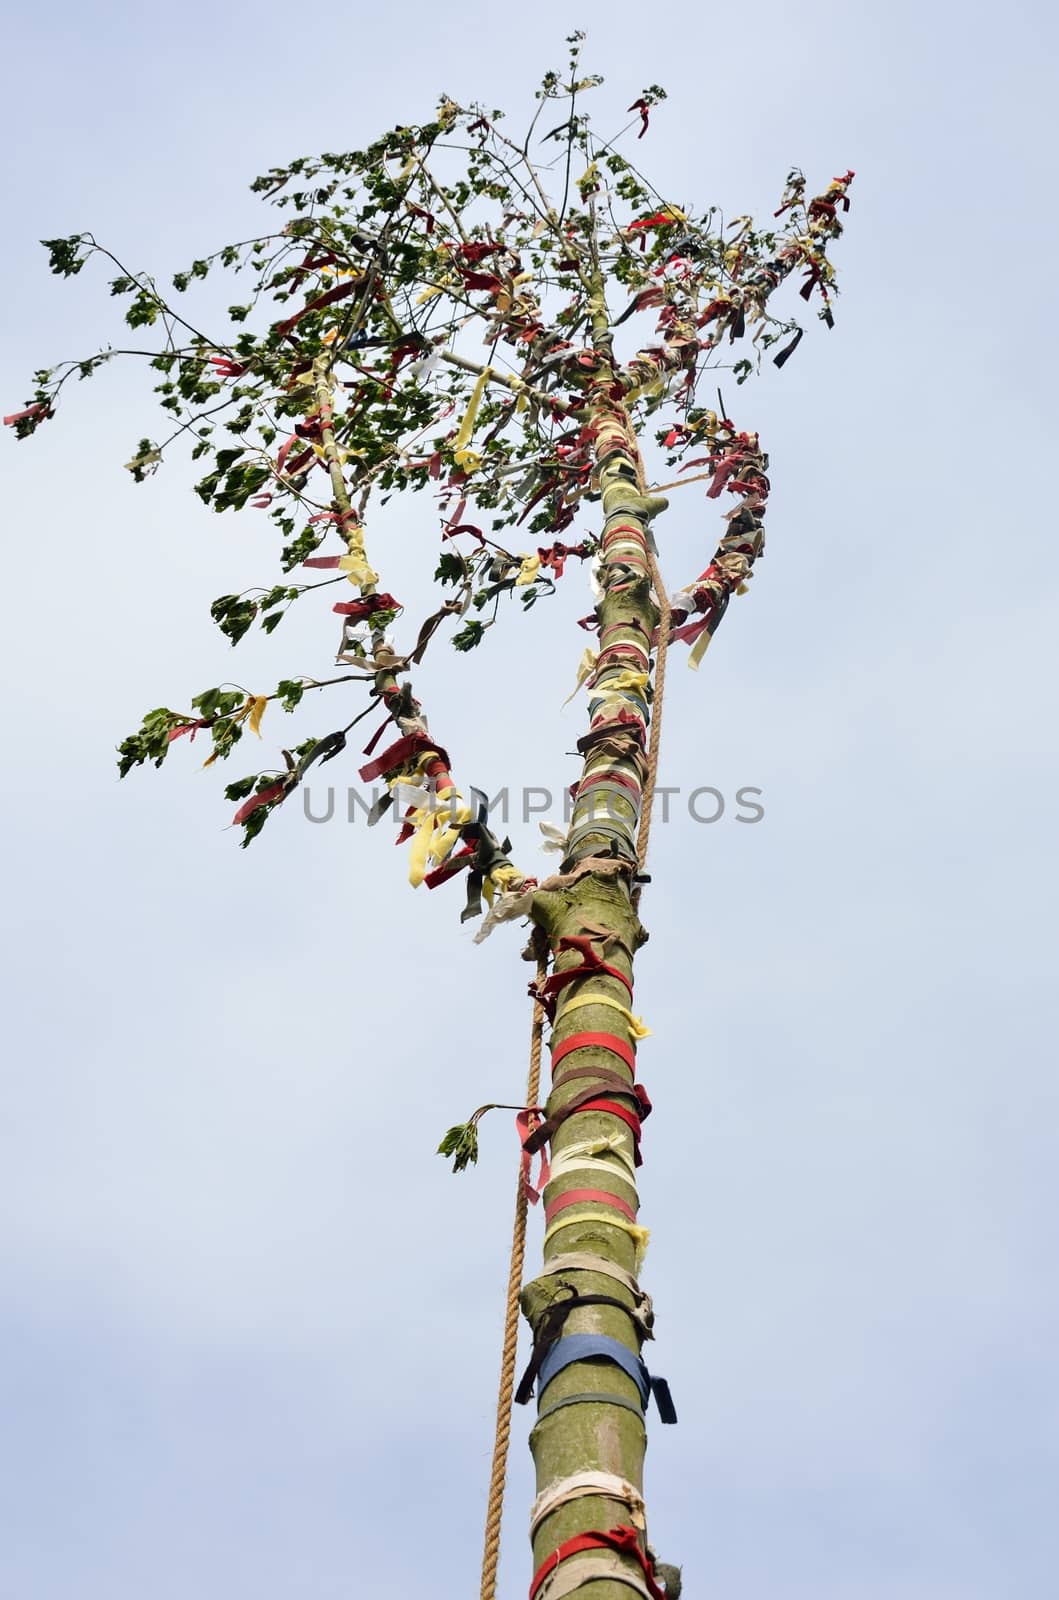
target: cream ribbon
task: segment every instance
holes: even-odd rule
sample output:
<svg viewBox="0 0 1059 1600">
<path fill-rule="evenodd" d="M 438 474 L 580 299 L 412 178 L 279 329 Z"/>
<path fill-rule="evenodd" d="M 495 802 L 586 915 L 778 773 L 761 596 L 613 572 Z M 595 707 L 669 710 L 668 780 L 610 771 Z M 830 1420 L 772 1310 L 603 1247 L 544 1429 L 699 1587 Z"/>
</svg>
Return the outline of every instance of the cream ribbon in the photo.
<svg viewBox="0 0 1059 1600">
<path fill-rule="evenodd" d="M 539 1493 L 533 1503 L 530 1514 L 530 1538 L 534 1538 L 540 1524 L 544 1519 L 569 1501 L 589 1495 L 598 1495 L 621 1502 L 630 1508 L 632 1525 L 642 1532 L 646 1529 L 645 1503 L 641 1492 L 632 1483 L 617 1475 L 600 1471 L 585 1471 L 552 1483 Z"/>
</svg>

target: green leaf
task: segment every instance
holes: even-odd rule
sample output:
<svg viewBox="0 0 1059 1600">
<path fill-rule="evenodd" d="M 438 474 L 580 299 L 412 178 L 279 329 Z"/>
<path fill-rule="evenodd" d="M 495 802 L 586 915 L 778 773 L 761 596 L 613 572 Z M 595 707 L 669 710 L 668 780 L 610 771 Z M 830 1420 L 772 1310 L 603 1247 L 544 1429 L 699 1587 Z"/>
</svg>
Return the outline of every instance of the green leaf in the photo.
<svg viewBox="0 0 1059 1600">
<path fill-rule="evenodd" d="M 248 797 L 253 791 L 258 779 L 258 774 L 252 774 L 226 786 L 223 792 L 228 801 L 240 801 Z"/>
<path fill-rule="evenodd" d="M 443 552 L 440 556 L 434 575 L 435 580 L 443 584 L 459 582 L 464 577 L 465 566 L 461 558 L 450 552 Z"/>
<path fill-rule="evenodd" d="M 190 720 L 162 706 L 145 714 L 141 728 L 123 740 L 118 747 L 120 777 L 124 778 L 133 767 L 151 760 L 156 767 L 160 767 L 170 748 L 169 733 L 175 727 L 181 726 Z"/>
<path fill-rule="evenodd" d="M 87 259 L 88 252 L 82 235 L 73 235 L 69 237 L 40 241 L 49 253 L 49 267 L 54 274 L 68 277 L 78 274 Z"/>
<path fill-rule="evenodd" d="M 154 324 L 162 309 L 161 304 L 156 295 L 141 287 L 136 297 L 127 308 L 125 315 L 125 323 L 133 329 Z"/>
<path fill-rule="evenodd" d="M 452 643 L 455 649 L 462 652 L 468 651 L 476 647 L 481 641 L 484 635 L 485 627 L 484 623 L 472 619 L 466 622 L 463 628 L 453 636 Z"/>
<path fill-rule="evenodd" d="M 454 1126 L 447 1131 L 438 1147 L 436 1152 L 453 1161 L 453 1172 L 457 1173 L 469 1166 L 477 1163 L 479 1153 L 477 1124 L 472 1121 Z"/>
<path fill-rule="evenodd" d="M 277 695 L 285 711 L 293 712 L 304 696 L 306 686 L 300 682 L 293 680 L 281 680 L 277 686 Z"/>
<path fill-rule="evenodd" d="M 250 599 L 233 595 L 221 596 L 211 604 L 210 611 L 211 617 L 234 645 L 243 637 L 254 621 L 258 613 L 258 603 Z"/>
</svg>

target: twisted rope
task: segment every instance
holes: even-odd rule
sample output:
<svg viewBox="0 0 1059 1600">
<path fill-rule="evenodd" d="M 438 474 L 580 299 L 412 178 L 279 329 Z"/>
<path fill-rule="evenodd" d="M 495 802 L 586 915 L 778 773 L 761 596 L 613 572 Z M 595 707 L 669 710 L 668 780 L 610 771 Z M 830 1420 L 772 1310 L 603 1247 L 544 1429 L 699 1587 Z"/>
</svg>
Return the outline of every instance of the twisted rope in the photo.
<svg viewBox="0 0 1059 1600">
<path fill-rule="evenodd" d="M 495 1441 L 489 1485 L 480 1591 L 480 1600 L 495 1600 L 507 1459 L 509 1447 L 518 1340 L 519 1304 L 524 1264 L 528 1202 L 520 1171 L 516 1198 L 497 1405 Z M 526 1106 L 538 1104 L 545 1014 L 539 1002 L 534 1002 L 532 1016 Z M 536 975 L 539 986 L 547 975 L 547 953 L 539 955 Z"/>
</svg>

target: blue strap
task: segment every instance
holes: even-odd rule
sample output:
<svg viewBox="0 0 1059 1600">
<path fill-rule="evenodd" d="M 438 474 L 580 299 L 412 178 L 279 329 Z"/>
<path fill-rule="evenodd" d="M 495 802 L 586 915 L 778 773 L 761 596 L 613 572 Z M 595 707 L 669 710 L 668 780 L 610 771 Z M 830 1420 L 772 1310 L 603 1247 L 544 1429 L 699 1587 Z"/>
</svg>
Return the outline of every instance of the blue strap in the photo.
<svg viewBox="0 0 1059 1600">
<path fill-rule="evenodd" d="M 542 1395 L 552 1378 L 574 1362 L 590 1360 L 608 1360 L 620 1367 L 635 1384 L 639 1392 L 642 1410 L 646 1411 L 650 1397 L 653 1392 L 662 1423 L 676 1423 L 677 1417 L 666 1380 L 652 1377 L 643 1361 L 618 1340 L 604 1335 L 584 1333 L 567 1335 L 553 1343 L 539 1369 L 538 1397 Z"/>
</svg>

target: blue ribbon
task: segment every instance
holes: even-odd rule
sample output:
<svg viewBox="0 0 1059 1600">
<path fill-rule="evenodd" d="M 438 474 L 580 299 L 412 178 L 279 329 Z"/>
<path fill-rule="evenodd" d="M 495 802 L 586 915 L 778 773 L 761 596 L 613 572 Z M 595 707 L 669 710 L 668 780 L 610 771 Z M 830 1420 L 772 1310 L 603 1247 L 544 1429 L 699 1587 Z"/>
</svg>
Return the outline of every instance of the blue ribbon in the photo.
<svg viewBox="0 0 1059 1600">
<path fill-rule="evenodd" d="M 645 1412 L 653 1392 L 661 1421 L 665 1424 L 676 1424 L 677 1417 L 667 1381 L 651 1376 L 643 1360 L 616 1339 L 601 1334 L 568 1334 L 555 1342 L 542 1362 L 539 1373 L 538 1397 L 542 1396 L 546 1387 L 556 1375 L 574 1362 L 593 1360 L 607 1360 L 620 1367 L 635 1384 L 640 1395 L 641 1407 Z"/>
</svg>

